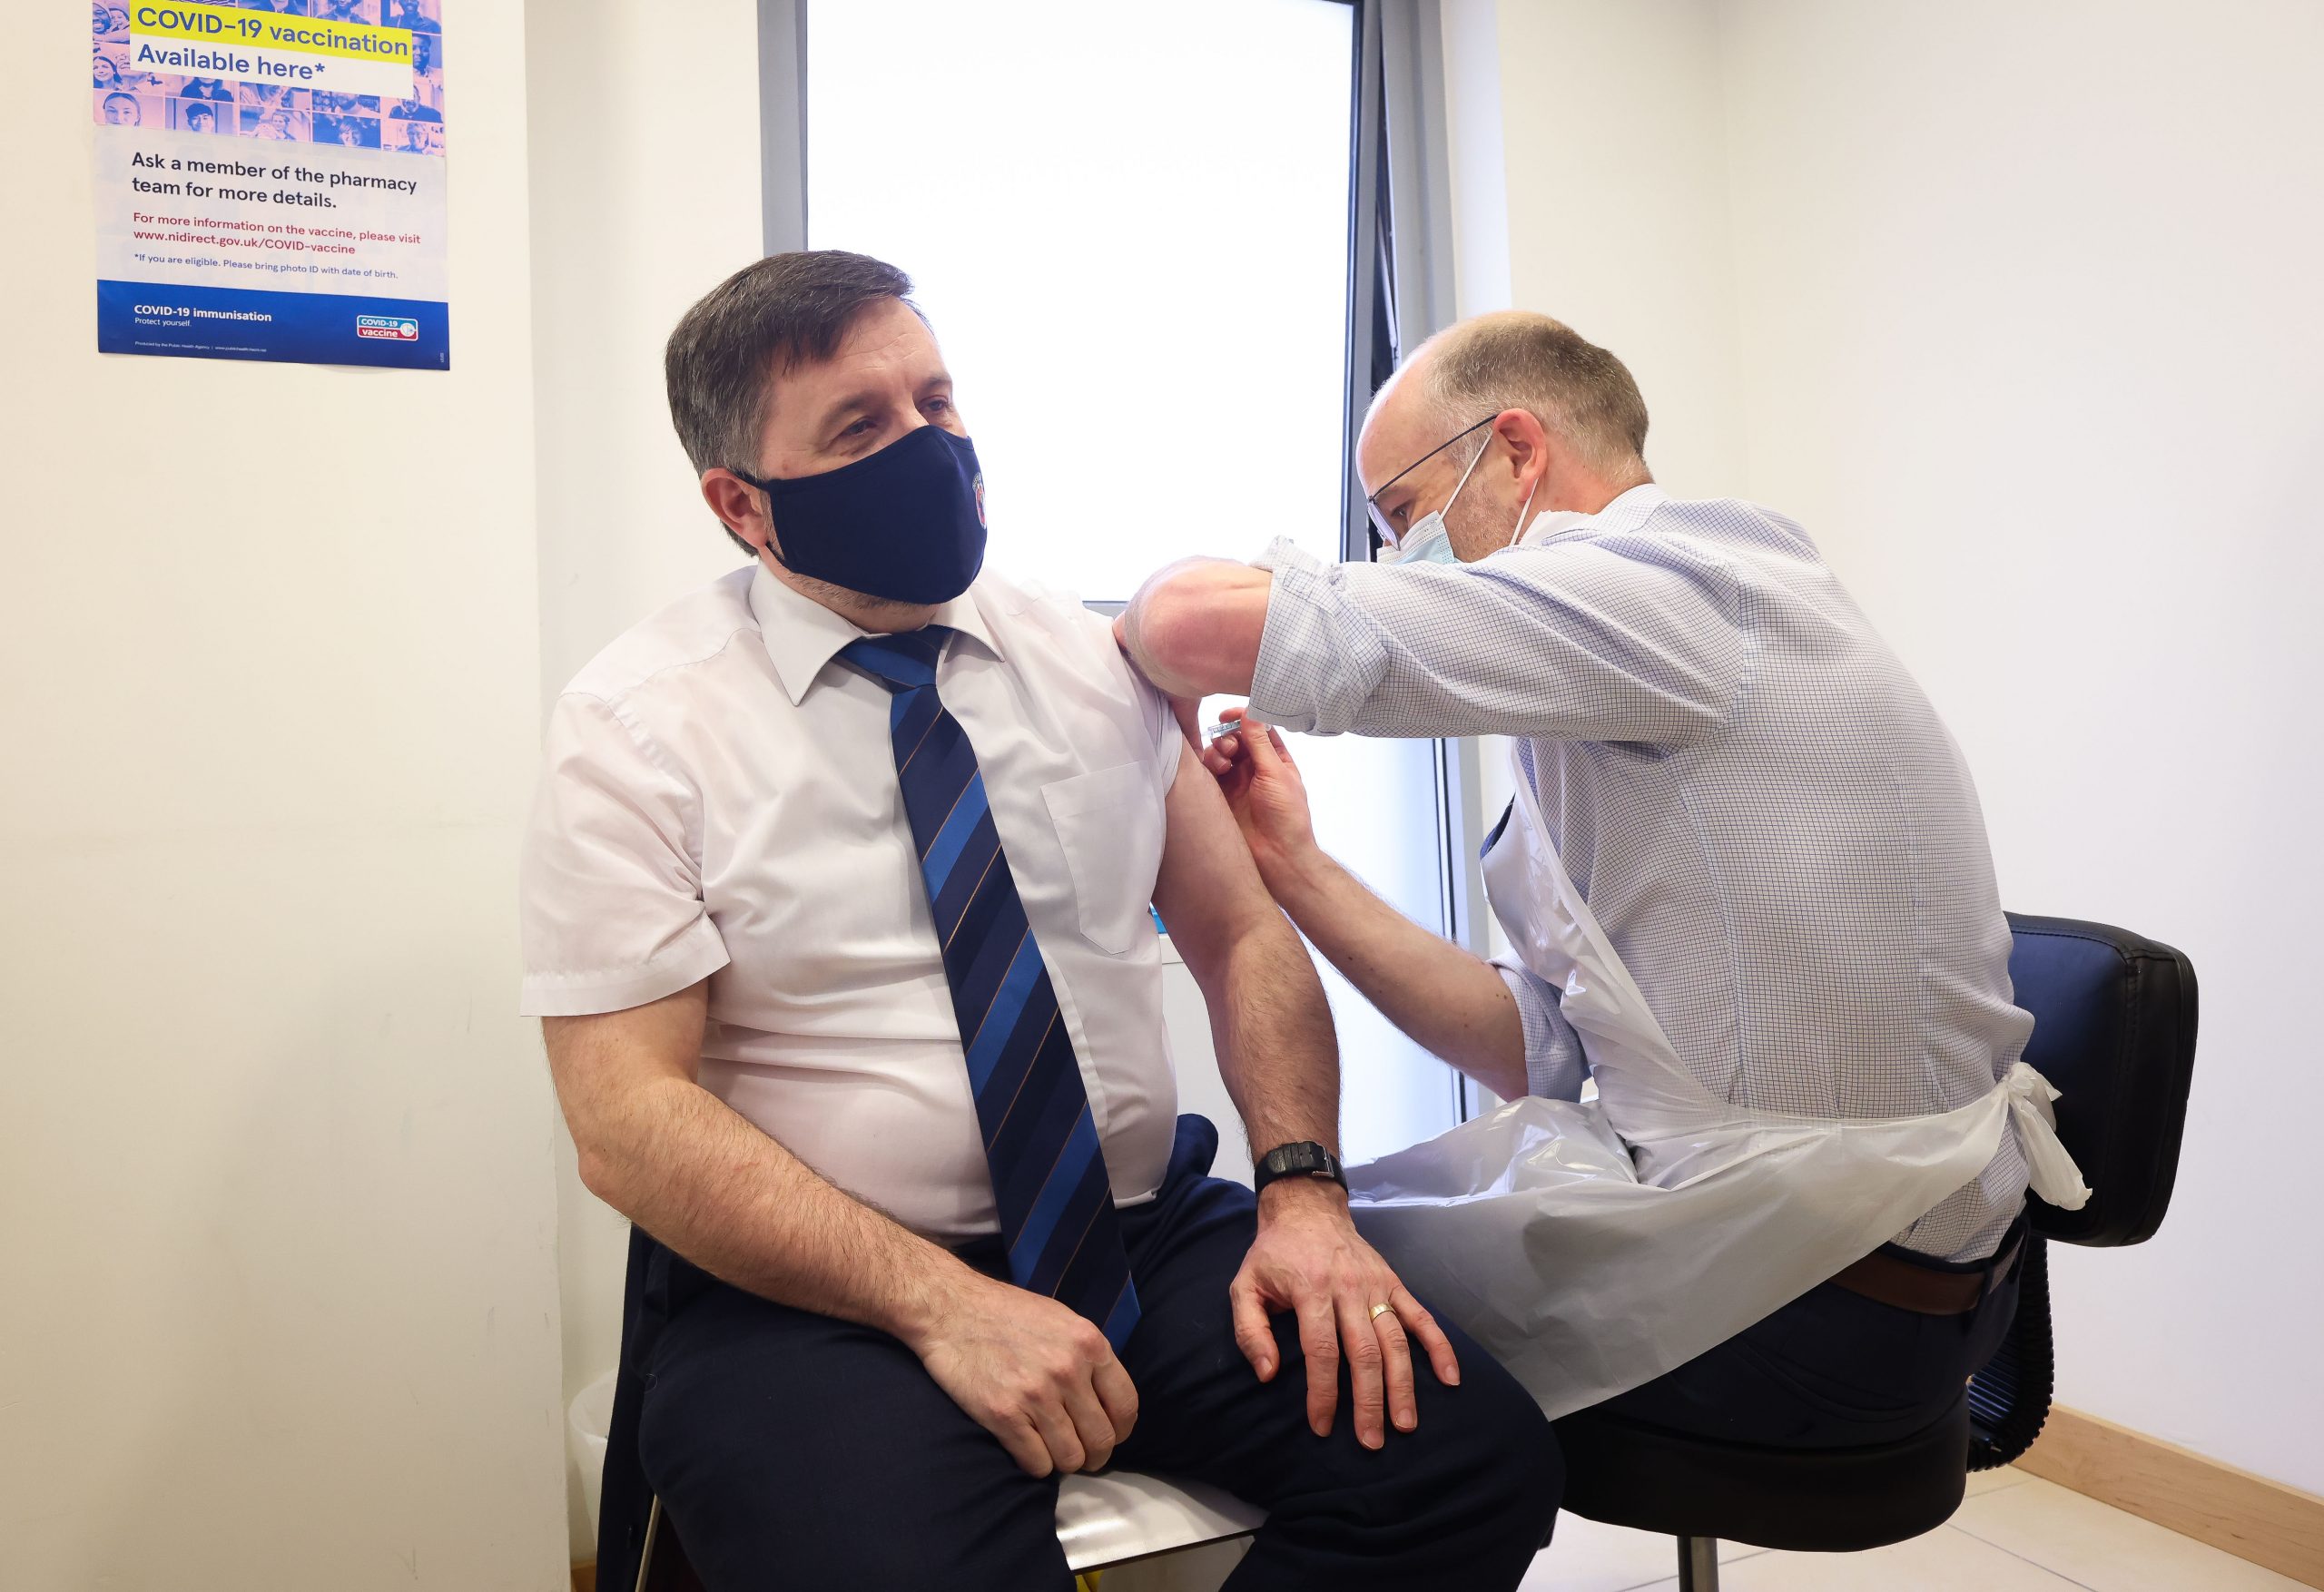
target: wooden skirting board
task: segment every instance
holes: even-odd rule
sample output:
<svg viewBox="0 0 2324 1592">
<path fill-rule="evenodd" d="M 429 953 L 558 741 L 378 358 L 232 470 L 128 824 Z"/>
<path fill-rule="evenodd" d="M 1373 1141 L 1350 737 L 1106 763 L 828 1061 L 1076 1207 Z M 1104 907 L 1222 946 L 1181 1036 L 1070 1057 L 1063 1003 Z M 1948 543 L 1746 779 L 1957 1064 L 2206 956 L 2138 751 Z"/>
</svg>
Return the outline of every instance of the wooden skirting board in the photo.
<svg viewBox="0 0 2324 1592">
<path fill-rule="evenodd" d="M 2016 1462 L 2017 1468 L 2313 1587 L 2324 1589 L 2324 1499 L 2080 1411 L 2054 1407 L 2036 1443 Z"/>
<path fill-rule="evenodd" d="M 2016 1463 L 2024 1470 L 2311 1586 L 2324 1589 L 2324 1499 L 2249 1472 L 2073 1409 L 2053 1408 L 2037 1442 Z M 596 1592 L 595 1563 L 573 1566 L 573 1592 Z"/>
</svg>

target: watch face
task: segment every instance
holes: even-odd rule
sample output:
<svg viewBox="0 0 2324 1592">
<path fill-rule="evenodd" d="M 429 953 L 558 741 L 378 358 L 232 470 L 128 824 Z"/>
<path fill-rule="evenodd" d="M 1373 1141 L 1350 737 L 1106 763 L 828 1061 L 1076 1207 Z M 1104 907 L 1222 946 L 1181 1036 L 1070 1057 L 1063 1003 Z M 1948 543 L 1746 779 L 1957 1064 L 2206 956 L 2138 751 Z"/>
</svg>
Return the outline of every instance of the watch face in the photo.
<svg viewBox="0 0 2324 1592">
<path fill-rule="evenodd" d="M 1256 1184 L 1263 1187 L 1278 1178 L 1301 1175 L 1327 1179 L 1345 1186 L 1345 1180 L 1335 1157 L 1320 1145 L 1311 1141 L 1281 1145 L 1268 1152 L 1256 1165 Z"/>
<path fill-rule="evenodd" d="M 1323 1171 L 1328 1165 L 1328 1155 L 1316 1145 L 1307 1142 L 1278 1147 L 1268 1153 L 1262 1164 L 1268 1171 L 1277 1175 L 1304 1171 Z"/>
</svg>

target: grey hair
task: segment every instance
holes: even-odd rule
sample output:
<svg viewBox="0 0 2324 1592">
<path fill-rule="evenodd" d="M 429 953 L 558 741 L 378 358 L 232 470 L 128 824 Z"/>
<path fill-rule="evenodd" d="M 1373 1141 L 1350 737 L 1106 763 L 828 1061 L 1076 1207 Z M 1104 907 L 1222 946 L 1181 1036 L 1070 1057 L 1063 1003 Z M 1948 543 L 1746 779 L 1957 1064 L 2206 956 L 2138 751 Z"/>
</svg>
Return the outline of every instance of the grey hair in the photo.
<svg viewBox="0 0 2324 1592">
<path fill-rule="evenodd" d="M 861 313 L 878 301 L 893 299 L 911 308 L 911 280 L 901 270 L 869 256 L 841 251 L 812 251 L 771 255 L 734 273 L 690 308 L 669 337 L 665 354 L 665 384 L 674 427 L 697 474 L 717 467 L 758 472 L 760 444 L 777 378 L 832 357 Z M 729 528 L 729 535 L 748 552 L 753 549 Z"/>
<path fill-rule="evenodd" d="M 1609 480 L 1636 484 L 1651 478 L 1642 457 L 1649 417 L 1635 380 L 1620 359 L 1548 316 L 1512 310 L 1483 315 L 1451 327 L 1423 346 L 1427 357 L 1416 372 L 1423 399 L 1452 430 L 1511 408 L 1525 409 Z M 1481 431 L 1446 450 L 1463 467 L 1481 452 L 1491 434 Z"/>
</svg>

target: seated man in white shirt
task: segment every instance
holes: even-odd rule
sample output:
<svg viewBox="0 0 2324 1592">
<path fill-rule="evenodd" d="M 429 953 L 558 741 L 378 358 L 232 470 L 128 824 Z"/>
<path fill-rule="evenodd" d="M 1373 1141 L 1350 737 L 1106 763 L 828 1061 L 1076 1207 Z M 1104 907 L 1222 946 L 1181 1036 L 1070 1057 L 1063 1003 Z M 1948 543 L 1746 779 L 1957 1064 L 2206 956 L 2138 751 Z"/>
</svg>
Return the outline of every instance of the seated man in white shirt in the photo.
<svg viewBox="0 0 2324 1592">
<path fill-rule="evenodd" d="M 983 484 L 940 354 L 899 270 L 862 256 L 828 251 L 770 257 L 724 282 L 681 320 L 666 352 L 672 412 L 711 509 L 756 561 L 641 623 L 588 664 L 556 703 L 523 878 L 527 981 L 587 1185 L 639 1226 L 600 1545 L 600 1583 L 631 1586 L 648 1488 L 712 1592 L 779 1585 L 1064 1588 L 1071 1581 L 1052 1527 L 1058 1476 L 1113 1464 L 1208 1480 L 1272 1511 L 1231 1587 L 1513 1587 L 1549 1532 L 1562 1475 L 1539 1410 L 1473 1343 L 1438 1325 L 1354 1229 L 1336 1173 L 1337 1054 L 1315 971 L 1160 698 L 1129 673 L 1105 623 L 1071 601 L 983 573 Z M 1176 1113 L 1151 900 L 1209 1002 L 1220 1066 L 1254 1148 L 1296 1170 L 1249 1191 L 1207 1175 L 1216 1131 Z"/>
</svg>

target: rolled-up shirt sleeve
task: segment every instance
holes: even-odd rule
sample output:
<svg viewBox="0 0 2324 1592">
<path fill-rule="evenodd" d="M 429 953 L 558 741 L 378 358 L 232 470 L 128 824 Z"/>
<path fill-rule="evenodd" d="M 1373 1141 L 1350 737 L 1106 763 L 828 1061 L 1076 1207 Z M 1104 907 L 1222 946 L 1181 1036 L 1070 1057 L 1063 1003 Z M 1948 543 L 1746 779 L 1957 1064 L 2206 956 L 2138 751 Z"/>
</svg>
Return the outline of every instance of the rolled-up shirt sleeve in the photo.
<svg viewBox="0 0 2324 1592">
<path fill-rule="evenodd" d="M 699 796 L 611 706 L 595 696 L 569 693 L 555 704 L 546 733 L 544 766 L 520 864 L 523 1013 L 533 1016 L 571 1016 L 616 1011 L 649 1003 L 692 985 L 726 964 L 728 954 L 703 899 L 700 866 L 694 849 L 699 831 Z"/>
<path fill-rule="evenodd" d="M 1253 713 L 1292 730 L 1393 736 L 1501 734 L 1682 746 L 1708 737 L 1728 722 L 1749 668 L 1746 594 L 1728 564 L 1683 537 L 1633 533 L 1509 549 L 1470 565 L 1325 564 L 1279 537 L 1256 563 L 1273 577 L 1250 698 Z"/>
<path fill-rule="evenodd" d="M 1522 965 L 1499 958 L 1493 962 L 1516 1001 L 1521 1021 L 1529 1095 L 1568 1100 L 1577 1100 L 1590 1069 L 1578 1035 L 1563 1017 L 1555 988 Z"/>
<path fill-rule="evenodd" d="M 1141 679 L 1134 679 L 1133 684 L 1145 728 L 1153 746 L 1152 770 L 1158 791 L 1167 799 L 1180 771 L 1188 744 L 1178 724 L 1168 699 Z"/>
<path fill-rule="evenodd" d="M 1335 732 L 1349 728 L 1388 670 L 1384 631 L 1345 589 L 1347 575 L 1358 565 L 1324 563 L 1302 551 L 1286 538 L 1277 538 L 1254 565 L 1272 572 L 1272 584 L 1250 698 L 1251 710 L 1270 722 L 1297 732 Z"/>
</svg>

